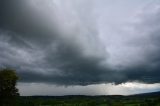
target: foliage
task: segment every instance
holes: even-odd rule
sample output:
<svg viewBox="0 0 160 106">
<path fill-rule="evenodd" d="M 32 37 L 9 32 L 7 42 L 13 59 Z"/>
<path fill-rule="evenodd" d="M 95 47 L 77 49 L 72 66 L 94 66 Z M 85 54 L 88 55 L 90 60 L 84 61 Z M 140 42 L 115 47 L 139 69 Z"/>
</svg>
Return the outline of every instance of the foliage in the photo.
<svg viewBox="0 0 160 106">
<path fill-rule="evenodd" d="M 13 106 L 14 103 L 12 102 L 15 102 L 15 99 L 18 95 L 19 97 L 18 89 L 14 86 L 16 86 L 16 83 L 18 79 L 18 77 L 15 71 L 16 70 L 8 69 L 4 69 L 0 70 L 0 105 L 4 106 L 8 106 L 6 105 L 11 106 L 8 104 L 12 104 L 12 106 Z"/>
</svg>

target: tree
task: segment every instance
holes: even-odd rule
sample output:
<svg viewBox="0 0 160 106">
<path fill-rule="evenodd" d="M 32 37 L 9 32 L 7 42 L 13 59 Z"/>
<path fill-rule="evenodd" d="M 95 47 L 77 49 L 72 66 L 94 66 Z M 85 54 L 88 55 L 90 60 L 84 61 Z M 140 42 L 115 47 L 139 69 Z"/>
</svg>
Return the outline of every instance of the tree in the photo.
<svg viewBox="0 0 160 106">
<path fill-rule="evenodd" d="M 0 70 L 0 105 L 8 106 L 10 102 L 11 103 L 12 103 L 13 106 L 13 101 L 14 103 L 16 97 L 19 96 L 18 89 L 17 90 L 16 85 L 18 78 L 18 77 L 15 71 L 16 70 L 8 69 L 4 69 Z"/>
</svg>

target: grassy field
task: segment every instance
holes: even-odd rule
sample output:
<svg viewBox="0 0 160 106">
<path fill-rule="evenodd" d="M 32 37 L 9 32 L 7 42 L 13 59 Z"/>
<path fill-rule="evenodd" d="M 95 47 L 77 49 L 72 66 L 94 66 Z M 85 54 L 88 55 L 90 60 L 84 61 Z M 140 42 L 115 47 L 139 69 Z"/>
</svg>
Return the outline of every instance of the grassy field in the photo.
<svg viewBox="0 0 160 106">
<path fill-rule="evenodd" d="M 124 96 L 117 95 L 111 96 L 41 96 L 23 97 L 19 97 L 19 98 L 16 103 L 17 106 L 160 106 L 160 95 L 158 94 L 154 95 L 142 94 L 144 95 L 140 95 Z"/>
</svg>

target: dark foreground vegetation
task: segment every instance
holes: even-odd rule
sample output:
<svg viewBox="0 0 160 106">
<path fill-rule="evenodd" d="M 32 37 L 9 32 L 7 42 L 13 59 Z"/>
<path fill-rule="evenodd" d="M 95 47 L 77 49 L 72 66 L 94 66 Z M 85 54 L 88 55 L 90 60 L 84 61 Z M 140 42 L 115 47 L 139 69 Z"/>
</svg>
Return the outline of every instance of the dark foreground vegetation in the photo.
<svg viewBox="0 0 160 106">
<path fill-rule="evenodd" d="M 110 96 L 41 96 L 23 97 L 19 97 L 19 99 L 17 101 L 17 106 L 160 106 L 160 92 L 154 92 L 156 93 L 140 94 L 141 95 L 123 96 L 118 95 Z"/>
<path fill-rule="evenodd" d="M 1 69 L 0 72 L 0 106 L 14 106 L 16 105 L 16 101 L 19 95 L 18 90 L 16 87 L 16 82 L 17 84 L 18 77 L 15 70 L 9 69 Z"/>
</svg>

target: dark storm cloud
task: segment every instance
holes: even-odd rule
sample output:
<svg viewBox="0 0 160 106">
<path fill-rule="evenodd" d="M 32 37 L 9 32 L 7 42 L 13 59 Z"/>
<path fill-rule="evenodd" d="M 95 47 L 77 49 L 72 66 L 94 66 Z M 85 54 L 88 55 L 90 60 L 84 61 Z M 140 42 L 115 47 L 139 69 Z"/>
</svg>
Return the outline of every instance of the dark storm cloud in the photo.
<svg viewBox="0 0 160 106">
<path fill-rule="evenodd" d="M 137 25 L 139 30 L 146 31 L 151 29 L 152 30 L 146 34 L 150 37 L 150 41 L 149 45 L 151 45 L 150 49 L 144 49 L 146 62 L 145 64 L 137 63 L 137 65 L 131 65 L 131 66 L 118 69 L 114 69 L 107 64 L 103 64 L 106 60 L 108 55 L 105 51 L 103 47 L 98 41 L 95 34 L 98 34 L 97 31 L 93 31 L 92 25 L 88 25 L 88 23 L 83 23 L 78 27 L 79 31 L 73 31 L 73 34 L 80 36 L 78 40 L 72 36 L 61 35 L 65 33 L 59 33 L 54 24 L 52 27 L 53 29 L 50 28 L 50 22 L 46 20 L 42 13 L 40 14 L 36 11 L 26 2 L 19 0 L 0 0 L 0 67 L 10 67 L 15 68 L 20 76 L 21 82 L 41 82 L 58 84 L 63 85 L 85 85 L 101 83 L 121 83 L 131 81 L 140 81 L 148 83 L 155 83 L 160 81 L 160 71 L 159 73 L 160 66 L 159 43 L 160 39 L 159 35 L 160 31 L 159 14 L 160 10 L 153 14 L 149 14 L 153 17 L 151 18 L 145 18 L 143 22 Z M 137 42 L 144 42 L 140 40 L 134 41 L 132 46 L 136 46 Z M 80 22 L 83 22 L 80 17 Z M 139 43 L 138 46 L 142 46 Z"/>
</svg>

